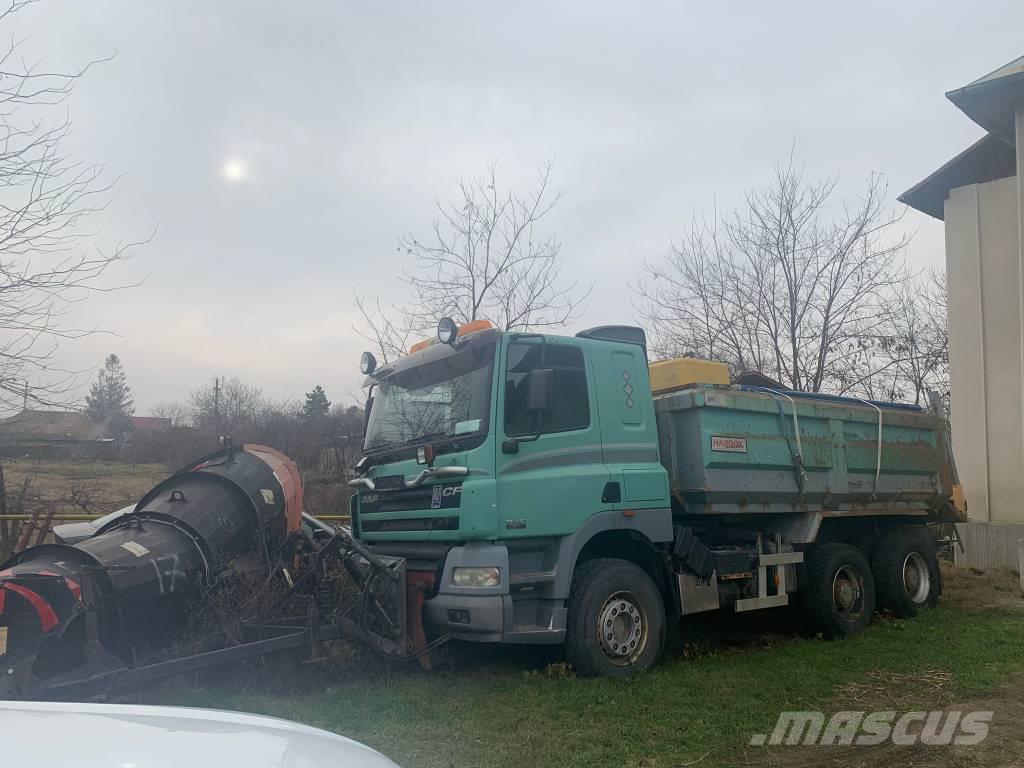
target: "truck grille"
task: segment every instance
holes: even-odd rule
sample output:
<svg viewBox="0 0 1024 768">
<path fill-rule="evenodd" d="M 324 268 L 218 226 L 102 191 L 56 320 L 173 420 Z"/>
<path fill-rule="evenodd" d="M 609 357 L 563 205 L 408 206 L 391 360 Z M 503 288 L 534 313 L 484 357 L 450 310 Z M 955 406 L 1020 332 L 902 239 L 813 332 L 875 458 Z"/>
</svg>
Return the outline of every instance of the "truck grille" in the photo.
<svg viewBox="0 0 1024 768">
<path fill-rule="evenodd" d="M 360 519 L 360 528 L 364 533 L 377 533 L 423 531 L 454 531 L 459 529 L 459 518 L 455 515 L 445 517 L 375 520 Z"/>
<path fill-rule="evenodd" d="M 438 510 L 459 509 L 461 501 L 462 483 L 457 483 L 425 485 L 416 488 L 382 492 L 378 490 L 359 494 L 359 510 L 361 515 L 389 512 L 421 510 Z"/>
<path fill-rule="evenodd" d="M 403 475 L 387 475 L 374 478 L 374 484 L 377 491 L 391 491 L 403 489 L 405 479 Z"/>
</svg>

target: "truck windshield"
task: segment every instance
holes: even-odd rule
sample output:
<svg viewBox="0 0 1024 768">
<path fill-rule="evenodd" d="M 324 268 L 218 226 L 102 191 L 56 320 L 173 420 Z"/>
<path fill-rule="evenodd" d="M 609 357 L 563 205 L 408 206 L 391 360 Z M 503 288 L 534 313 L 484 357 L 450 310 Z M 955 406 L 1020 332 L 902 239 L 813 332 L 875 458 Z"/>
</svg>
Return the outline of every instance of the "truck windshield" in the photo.
<svg viewBox="0 0 1024 768">
<path fill-rule="evenodd" d="M 472 348 L 387 376 L 379 382 L 367 425 L 364 450 L 374 451 L 452 438 L 467 438 L 486 434 L 488 427 L 489 403 L 495 353 L 495 344 Z"/>
</svg>

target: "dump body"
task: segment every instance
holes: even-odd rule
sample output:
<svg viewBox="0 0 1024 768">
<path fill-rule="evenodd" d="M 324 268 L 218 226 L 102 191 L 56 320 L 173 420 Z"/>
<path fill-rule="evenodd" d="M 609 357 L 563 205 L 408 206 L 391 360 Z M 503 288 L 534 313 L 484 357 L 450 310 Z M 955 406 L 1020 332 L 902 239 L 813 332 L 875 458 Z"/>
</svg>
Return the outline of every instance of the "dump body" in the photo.
<svg viewBox="0 0 1024 768">
<path fill-rule="evenodd" d="M 655 397 L 661 460 L 668 472 L 674 510 L 686 514 L 715 515 L 833 511 L 871 513 L 918 512 L 942 518 L 952 494 L 953 474 L 943 427 L 936 413 L 914 406 L 733 386 L 698 385 L 689 389 Z"/>
</svg>

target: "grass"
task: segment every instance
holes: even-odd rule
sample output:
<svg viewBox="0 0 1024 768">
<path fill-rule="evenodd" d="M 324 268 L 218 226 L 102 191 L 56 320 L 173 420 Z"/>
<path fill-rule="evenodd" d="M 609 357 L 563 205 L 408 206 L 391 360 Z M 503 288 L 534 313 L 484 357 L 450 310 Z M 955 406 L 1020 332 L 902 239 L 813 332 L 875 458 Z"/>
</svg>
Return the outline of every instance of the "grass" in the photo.
<svg viewBox="0 0 1024 768">
<path fill-rule="evenodd" d="M 839 688 L 879 672 L 918 673 L 940 669 L 953 673 L 951 695 L 957 698 L 988 692 L 1010 676 L 1024 674 L 1024 612 L 1013 608 L 976 610 L 948 606 L 910 621 L 882 620 L 864 635 L 842 642 L 790 639 L 769 647 L 719 651 L 689 659 L 675 658 L 651 673 L 627 681 L 566 679 L 562 674 L 498 665 L 476 665 L 469 670 L 442 674 L 408 673 L 386 681 L 366 679 L 315 692 L 280 694 L 212 688 L 176 692 L 167 703 L 241 710 L 298 720 L 363 741 L 406 766 L 516 766 L 640 766 L 658 768 L 700 761 L 703 767 L 738 763 L 751 734 L 770 731 L 781 710 L 826 709 Z"/>
<path fill-rule="evenodd" d="M 98 482 L 127 493 L 141 488 L 143 492 L 169 474 L 168 468 L 160 464 L 133 464 L 111 461 L 74 461 L 22 459 L 4 464 L 4 471 L 7 484 L 13 491 L 25 476 L 32 476 L 35 484 L 42 488 L 62 488 L 77 482 L 85 481 Z"/>
<path fill-rule="evenodd" d="M 865 635 L 836 643 L 795 638 L 784 612 L 688 621 L 693 642 L 712 651 L 671 657 L 654 672 L 626 681 L 572 679 L 544 650 L 460 646 L 448 652 L 454 671 L 426 674 L 410 669 L 391 674 L 355 670 L 347 681 L 336 683 L 337 671 L 360 667 L 303 665 L 299 684 L 279 684 L 283 676 L 251 678 L 244 684 L 182 689 L 179 681 L 135 696 L 139 701 L 241 710 L 298 720 L 366 742 L 409 768 L 622 766 L 640 768 L 676 768 L 699 761 L 700 768 L 766 762 L 767 755 L 746 746 L 751 735 L 771 730 L 780 711 L 799 709 L 845 710 L 841 689 L 887 674 L 928 676 L 938 670 L 953 675 L 946 694 L 954 701 L 992 692 L 1008 679 L 1024 675 L 1024 613 L 1015 576 L 950 573 L 942 607 L 914 620 L 880 620 Z M 51 498 L 66 495 L 75 487 L 85 487 L 105 501 L 138 497 L 167 475 L 168 469 L 158 465 L 132 465 L 109 462 L 24 462 L 4 465 L 8 488 L 16 489 L 25 475 L 33 475 L 33 487 Z M 721 644 L 722 629 L 734 642 L 738 634 L 743 648 Z"/>
</svg>

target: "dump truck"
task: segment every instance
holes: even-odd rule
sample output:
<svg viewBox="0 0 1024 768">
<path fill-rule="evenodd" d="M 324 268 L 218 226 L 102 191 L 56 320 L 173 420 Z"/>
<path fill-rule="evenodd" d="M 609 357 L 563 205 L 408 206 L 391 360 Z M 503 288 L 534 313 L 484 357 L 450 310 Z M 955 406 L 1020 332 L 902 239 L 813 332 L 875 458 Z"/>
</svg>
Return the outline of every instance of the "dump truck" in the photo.
<svg viewBox="0 0 1024 768">
<path fill-rule="evenodd" d="M 406 578 L 418 588 L 412 609 L 420 644 L 433 635 L 485 643 L 564 644 L 566 656 L 580 675 L 624 676 L 656 665 L 671 634 L 695 614 L 719 610 L 746 612 L 792 605 L 808 631 L 837 639 L 863 631 L 878 609 L 906 618 L 935 605 L 941 590 L 937 546 L 950 541 L 965 513 L 941 409 L 792 391 L 757 376 L 754 384 L 730 383 L 724 364 L 684 359 L 649 363 L 644 330 L 626 326 L 600 326 L 569 336 L 499 331 L 484 320 L 459 326 L 447 317 L 439 323 L 437 338 L 414 345 L 408 355 L 380 366 L 370 352 L 360 360 L 368 392 L 364 449 L 350 507 L 353 535 L 368 551 L 405 562 Z"/>
</svg>

